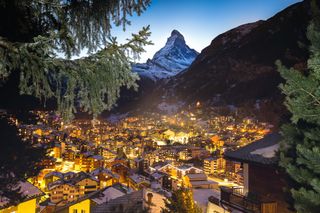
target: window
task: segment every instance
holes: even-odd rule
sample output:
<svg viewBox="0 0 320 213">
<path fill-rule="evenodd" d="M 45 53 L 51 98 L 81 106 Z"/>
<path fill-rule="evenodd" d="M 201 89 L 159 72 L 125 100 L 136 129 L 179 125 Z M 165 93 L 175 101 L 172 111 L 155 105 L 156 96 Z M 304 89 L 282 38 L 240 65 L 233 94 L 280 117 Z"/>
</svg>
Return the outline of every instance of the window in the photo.
<svg viewBox="0 0 320 213">
<path fill-rule="evenodd" d="M 81 213 L 85 213 L 85 210 L 81 210 Z"/>
<path fill-rule="evenodd" d="M 78 213 L 77 209 L 75 209 L 74 208 L 73 213 Z"/>
</svg>

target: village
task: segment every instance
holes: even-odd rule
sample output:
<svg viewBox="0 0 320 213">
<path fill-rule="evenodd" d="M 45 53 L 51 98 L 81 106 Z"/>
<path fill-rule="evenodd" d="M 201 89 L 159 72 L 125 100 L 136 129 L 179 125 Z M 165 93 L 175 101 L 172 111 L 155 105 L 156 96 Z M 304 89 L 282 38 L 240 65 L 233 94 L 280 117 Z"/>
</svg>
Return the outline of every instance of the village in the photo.
<svg viewBox="0 0 320 213">
<path fill-rule="evenodd" d="M 13 125 L 17 127 L 19 134 L 24 141 L 29 141 L 36 146 L 41 146 L 47 149 L 49 157 L 40 163 L 44 168 L 37 177 L 27 180 L 44 193 L 39 201 L 41 209 L 59 209 L 87 197 L 97 204 L 101 204 L 106 200 L 141 190 L 148 190 L 158 194 L 162 199 L 158 202 L 162 203 L 165 197 L 170 196 L 171 192 L 180 188 L 194 189 L 194 198 L 200 198 L 199 205 L 206 208 L 208 198 L 215 194 L 219 196 L 221 186 L 243 188 L 243 165 L 239 162 L 227 160 L 223 156 L 225 151 L 238 149 L 264 137 L 273 126 L 250 118 L 239 119 L 232 116 L 217 116 L 216 114 L 204 113 L 199 102 L 191 109 L 172 115 L 162 115 L 155 113 L 137 116 L 127 117 L 114 122 L 106 120 L 90 119 L 76 119 L 69 123 L 65 123 L 62 119 L 53 112 L 43 111 L 32 111 L 36 119 L 36 124 L 24 124 L 12 115 L 6 115 Z M 91 194 L 99 194 L 90 198 Z"/>
</svg>

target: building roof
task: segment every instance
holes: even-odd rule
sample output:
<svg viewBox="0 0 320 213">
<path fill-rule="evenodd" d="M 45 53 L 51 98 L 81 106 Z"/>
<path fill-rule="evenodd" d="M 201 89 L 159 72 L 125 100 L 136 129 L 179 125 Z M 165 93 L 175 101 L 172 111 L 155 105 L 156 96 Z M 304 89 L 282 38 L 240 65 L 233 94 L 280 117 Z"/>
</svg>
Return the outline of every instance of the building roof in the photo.
<svg viewBox="0 0 320 213">
<path fill-rule="evenodd" d="M 112 187 L 108 187 L 103 190 L 101 190 L 101 193 L 96 195 L 92 200 L 93 201 L 97 204 L 99 205 L 107 202 L 114 199 L 119 197 L 125 195 L 125 193 L 116 188 L 111 186 Z"/>
<path fill-rule="evenodd" d="M 101 160 L 99 161 L 103 160 L 103 157 L 101 155 L 94 155 L 90 156 L 90 157 L 97 160 Z"/>
<path fill-rule="evenodd" d="M 207 180 L 207 175 L 203 173 L 199 173 L 195 174 L 188 174 L 186 175 L 190 180 L 191 181 L 195 179 L 197 180 L 202 179 L 203 180 Z"/>
<path fill-rule="evenodd" d="M 81 172 L 77 173 L 73 173 L 75 174 L 69 177 L 71 178 L 66 178 L 66 175 L 69 173 L 64 174 L 64 179 L 59 179 L 55 181 L 48 184 L 48 189 L 51 190 L 58 186 L 62 185 L 67 184 L 71 186 L 74 186 L 79 182 L 85 179 L 90 179 L 94 181 L 98 182 L 98 180 L 90 174 L 84 172 Z"/>
<path fill-rule="evenodd" d="M 146 206 L 148 193 L 154 194 L 153 195 L 151 207 L 151 211 L 149 212 L 160 212 L 161 208 L 164 205 L 163 200 L 165 197 L 157 193 L 147 189 L 141 189 L 143 190 L 136 191 L 122 196 L 109 201 L 109 202 L 94 206 L 92 209 L 92 213 L 108 213 L 121 212 L 125 212 L 130 209 L 133 212 L 138 212 L 145 208 Z"/>
<path fill-rule="evenodd" d="M 47 174 L 46 174 L 44 178 L 49 178 L 53 176 L 60 177 L 58 178 L 63 178 L 64 176 L 64 174 L 60 172 L 56 171 L 52 171 L 54 172 L 51 172 Z"/>
<path fill-rule="evenodd" d="M 128 177 L 137 184 L 144 183 L 142 182 L 150 183 L 150 181 L 145 177 L 141 175 L 135 174 L 132 175 Z"/>
<path fill-rule="evenodd" d="M 165 175 L 163 173 L 155 172 L 151 174 L 152 177 L 156 180 L 157 180 L 163 177 Z"/>
<path fill-rule="evenodd" d="M 27 196 L 23 199 L 26 200 L 27 200 L 42 196 L 44 193 L 39 189 L 30 183 L 26 181 L 24 182 L 19 182 L 17 186 L 18 187 L 20 187 L 20 191 L 22 195 L 23 196 Z M 3 209 L 7 208 L 11 205 L 9 205 L 9 200 L 5 197 L 1 197 L 0 195 L 0 210 Z"/>
<path fill-rule="evenodd" d="M 219 159 L 221 157 L 215 156 L 213 157 L 206 158 L 203 160 L 207 161 L 210 161 L 211 163 L 211 161 Z"/>
<path fill-rule="evenodd" d="M 128 209 L 131 207 L 139 207 L 142 208 L 143 200 L 143 190 L 138 191 L 134 192 L 133 192 L 129 194 L 122 196 L 112 200 L 109 201 L 111 202 L 104 203 L 100 205 L 93 207 L 92 212 L 95 213 L 109 213 L 117 212 L 117 207 L 121 206 L 120 205 L 127 208 Z"/>
<path fill-rule="evenodd" d="M 214 199 L 218 201 L 215 203 L 219 206 L 220 195 L 220 191 L 219 190 L 211 189 L 193 189 L 193 196 L 194 200 L 197 204 L 197 205 L 203 209 L 203 210 L 207 208 L 208 202 L 208 201 L 211 197 L 216 198 Z"/>
<path fill-rule="evenodd" d="M 151 166 L 151 167 L 155 169 L 156 170 L 158 170 L 166 166 L 170 165 L 170 162 L 157 162 L 155 163 Z"/>
<path fill-rule="evenodd" d="M 279 147 L 279 142 L 281 139 L 281 137 L 279 133 L 272 133 L 267 135 L 263 138 L 254 142 L 235 151 L 226 152 L 225 155 L 226 158 L 240 162 L 255 163 L 266 165 L 271 165 L 276 163 L 278 159 L 276 155 L 275 154 Z"/>
<path fill-rule="evenodd" d="M 70 202 L 69 201 L 66 205 L 60 206 L 55 206 L 54 211 L 54 212 L 58 213 L 62 212 L 66 212 L 63 210 L 67 209 L 72 206 L 88 199 L 92 199 L 94 197 L 98 196 L 101 192 L 103 190 L 97 190 L 99 191 L 95 191 L 85 195 L 74 201 Z"/>
<path fill-rule="evenodd" d="M 114 173 L 110 170 L 106 168 L 104 168 L 100 167 L 96 169 L 91 172 L 91 175 L 96 176 L 97 176 L 102 173 L 102 174 L 106 174 L 116 179 L 118 179 L 121 177 L 118 174 Z"/>
<path fill-rule="evenodd" d="M 201 181 L 190 181 L 190 183 L 192 186 L 192 187 L 204 185 L 208 185 L 217 184 L 216 182 L 209 180 L 205 180 Z"/>
</svg>

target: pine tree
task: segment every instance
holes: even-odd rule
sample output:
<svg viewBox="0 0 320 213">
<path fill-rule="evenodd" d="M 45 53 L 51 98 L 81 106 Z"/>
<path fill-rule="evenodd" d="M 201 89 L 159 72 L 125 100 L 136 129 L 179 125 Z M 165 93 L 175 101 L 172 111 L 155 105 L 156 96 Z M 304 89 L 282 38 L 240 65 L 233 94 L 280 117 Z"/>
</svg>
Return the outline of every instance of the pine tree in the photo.
<svg viewBox="0 0 320 213">
<path fill-rule="evenodd" d="M 320 12 L 314 0 L 311 7 L 313 12 L 313 18 L 307 30 L 307 36 L 311 43 L 310 50 L 310 57 L 308 61 L 308 73 L 303 73 L 293 68 L 289 69 L 284 67 L 278 62 L 279 71 L 286 82 L 280 86 L 283 92 L 286 96 L 285 103 L 288 109 L 292 114 L 291 123 L 285 124 L 282 128 L 283 139 L 280 148 L 280 164 L 286 171 L 290 178 L 290 182 L 293 182 L 290 192 L 294 201 L 294 208 L 299 212 L 304 212 L 313 213 L 319 212 L 320 208 Z"/>
<path fill-rule="evenodd" d="M 111 26 L 120 26 L 124 29 L 129 23 L 128 16 L 135 14 L 139 15 L 150 5 L 150 0 L 16 0 L 0 0 L 0 86 L 6 83 L 7 79 L 13 74 L 20 76 L 19 85 L 21 94 L 33 95 L 44 102 L 51 97 L 57 101 L 57 112 L 67 120 L 71 119 L 74 113 L 78 110 L 88 112 L 96 116 L 104 110 L 112 109 L 119 95 L 121 87 L 136 87 L 137 74 L 131 72 L 131 61 L 138 57 L 144 51 L 143 47 L 152 43 L 148 39 L 150 35 L 149 26 L 145 27 L 125 43 L 120 45 L 110 32 Z M 41 168 L 38 163 L 43 159 L 46 151 L 35 148 L 31 143 L 22 141 L 16 137 L 17 133 L 4 131 L 0 123 L 1 152 L 0 157 L 0 197 L 5 197 L 14 202 L 22 199 L 16 186 L 18 182 L 37 175 Z M 82 49 L 87 49 L 90 56 L 76 60 L 70 60 L 71 56 L 78 55 Z M 65 59 L 58 58 L 58 53 L 63 54 Z"/>
<path fill-rule="evenodd" d="M 124 27 L 130 23 L 127 18 L 135 13 L 140 15 L 150 3 L 150 0 L 67 0 L 63 1 L 57 0 L 0 0 L 0 84 L 14 72 L 20 72 L 20 94 L 32 95 L 44 101 L 52 97 L 57 101 L 58 111 L 64 118 L 70 119 L 77 109 L 90 113 L 96 116 L 104 110 L 109 110 L 115 103 L 123 86 L 136 88 L 137 74 L 131 72 L 131 61 L 136 58 L 144 51 L 143 47 L 152 43 L 147 39 L 150 35 L 149 27 L 145 27 L 137 34 L 132 34 L 132 38 L 124 44 L 119 44 L 115 38 L 111 36 L 110 31 L 112 25 Z M 84 47 L 91 53 L 101 48 L 98 52 L 78 60 L 69 60 L 72 55 L 77 55 Z M 59 52 L 65 55 L 66 59 L 56 58 Z"/>
<path fill-rule="evenodd" d="M 173 195 L 166 200 L 165 201 L 165 208 L 162 209 L 162 213 L 201 213 L 202 211 L 200 207 L 196 205 L 193 199 L 193 194 L 191 190 L 187 189 L 178 189 L 171 194 Z"/>
</svg>

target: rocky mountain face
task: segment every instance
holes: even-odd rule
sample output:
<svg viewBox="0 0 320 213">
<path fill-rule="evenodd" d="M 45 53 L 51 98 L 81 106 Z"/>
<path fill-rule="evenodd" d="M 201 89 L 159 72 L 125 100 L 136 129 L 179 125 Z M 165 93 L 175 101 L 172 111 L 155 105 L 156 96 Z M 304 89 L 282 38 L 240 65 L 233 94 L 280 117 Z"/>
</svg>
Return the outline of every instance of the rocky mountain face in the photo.
<svg viewBox="0 0 320 213">
<path fill-rule="evenodd" d="M 247 106 L 258 111 L 263 109 L 268 110 L 265 113 L 273 112 L 278 115 L 282 113 L 284 109 L 282 104 L 283 98 L 277 86 L 283 81 L 279 74 L 275 65 L 276 60 L 281 60 L 283 64 L 290 67 L 292 66 L 301 70 L 305 69 L 308 56 L 308 47 L 309 43 L 306 37 L 306 30 L 311 17 L 309 1 L 305 1 L 291 6 L 267 20 L 243 25 L 229 31 L 218 36 L 212 41 L 210 45 L 203 50 L 187 70 L 171 78 L 159 86 L 157 90 L 158 96 L 162 96 L 166 100 L 174 99 L 178 100 L 182 100 L 187 103 L 192 103 L 199 100 L 209 103 L 210 105 L 243 106 Z"/>
<path fill-rule="evenodd" d="M 132 71 L 138 73 L 140 80 L 137 82 L 139 86 L 139 90 L 138 91 L 123 89 L 121 92 L 121 97 L 118 101 L 118 106 L 115 111 L 120 110 L 124 112 L 130 110 L 141 107 L 140 104 L 145 102 L 145 98 L 149 99 L 148 98 L 159 83 L 164 80 L 174 76 L 180 73 L 190 66 L 190 65 L 195 59 L 199 53 L 187 45 L 183 36 L 179 31 L 173 30 L 164 47 L 159 50 L 155 54 L 152 59 L 148 59 L 146 63 L 140 63 L 132 65 Z"/>
<path fill-rule="evenodd" d="M 141 78 L 148 78 L 154 81 L 174 76 L 190 66 L 190 65 L 194 60 L 198 54 L 195 50 L 190 48 L 186 43 L 182 34 L 176 30 L 173 30 L 164 47 L 157 52 L 155 54 L 152 59 L 148 59 L 146 63 L 134 64 L 132 67 L 133 71 L 138 73 Z"/>
</svg>

